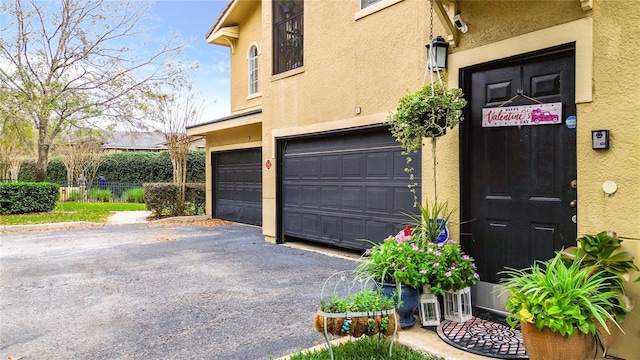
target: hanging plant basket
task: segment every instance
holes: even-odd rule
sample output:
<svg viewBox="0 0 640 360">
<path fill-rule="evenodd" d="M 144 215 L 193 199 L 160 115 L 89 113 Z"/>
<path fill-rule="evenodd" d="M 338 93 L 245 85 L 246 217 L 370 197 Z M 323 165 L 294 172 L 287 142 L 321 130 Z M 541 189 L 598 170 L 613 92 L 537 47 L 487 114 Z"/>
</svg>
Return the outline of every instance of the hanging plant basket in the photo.
<svg viewBox="0 0 640 360">
<path fill-rule="evenodd" d="M 425 132 L 426 136 L 431 137 L 438 137 L 446 134 L 447 124 L 447 120 L 446 116 L 439 114 L 437 116 L 428 111 L 423 114 L 421 118 L 421 123 L 425 128 Z"/>
<path fill-rule="evenodd" d="M 400 99 L 396 112 L 389 116 L 388 121 L 391 126 L 391 130 L 394 137 L 408 153 L 417 152 L 421 149 L 423 137 L 437 137 L 444 134 L 446 128 L 454 128 L 460 121 L 463 108 L 467 103 L 460 88 L 447 89 L 445 84 L 437 82 L 425 85 L 416 92 L 407 94 Z"/>
</svg>

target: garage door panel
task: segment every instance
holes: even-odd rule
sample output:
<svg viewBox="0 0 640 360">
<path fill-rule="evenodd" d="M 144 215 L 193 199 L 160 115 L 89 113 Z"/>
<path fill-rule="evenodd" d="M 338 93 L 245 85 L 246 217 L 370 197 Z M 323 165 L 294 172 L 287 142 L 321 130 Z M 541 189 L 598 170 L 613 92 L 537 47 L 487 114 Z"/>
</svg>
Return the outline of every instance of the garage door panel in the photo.
<svg viewBox="0 0 640 360">
<path fill-rule="evenodd" d="M 341 220 L 342 226 L 341 232 L 342 236 L 341 239 L 350 239 L 354 240 L 360 238 L 364 238 L 365 221 L 361 218 L 351 218 L 343 216 Z"/>
<path fill-rule="evenodd" d="M 359 180 L 363 179 L 364 175 L 364 160 L 363 154 L 353 153 L 355 154 L 346 154 L 342 155 L 342 178 L 346 180 L 347 179 L 352 179 Z"/>
<path fill-rule="evenodd" d="M 363 197 L 364 188 L 361 186 L 344 186 L 342 193 L 343 197 L 342 206 L 342 210 L 349 211 L 349 210 L 361 212 L 365 210 L 364 203 L 364 195 Z"/>
<path fill-rule="evenodd" d="M 321 217 L 322 233 L 322 238 L 330 241 L 337 238 L 341 230 L 341 222 L 339 217 L 330 215 L 324 215 Z"/>
<path fill-rule="evenodd" d="M 321 165 L 322 158 L 319 156 L 310 156 L 302 159 L 302 178 L 308 180 L 315 180 L 320 179 L 322 163 Z"/>
<path fill-rule="evenodd" d="M 389 188 L 383 187 L 368 187 L 366 190 L 366 201 L 365 212 L 373 214 L 389 214 L 389 204 L 392 203 L 392 198 L 391 193 Z"/>
<path fill-rule="evenodd" d="M 322 194 L 320 198 L 322 203 L 322 207 L 326 209 L 335 210 L 340 210 L 339 203 L 340 205 L 339 199 L 341 198 L 341 194 L 340 187 L 334 186 L 328 185 L 330 186 L 322 186 Z"/>
<path fill-rule="evenodd" d="M 380 152 L 374 152 L 366 155 L 366 177 L 370 179 L 375 178 L 390 178 L 389 169 L 393 164 L 392 154 Z"/>
<path fill-rule="evenodd" d="M 341 162 L 340 156 L 336 155 L 324 155 L 321 160 L 322 164 L 321 175 L 323 179 L 328 180 L 334 180 L 339 179 L 340 175 L 340 160 Z"/>
<path fill-rule="evenodd" d="M 285 233 L 292 233 L 301 234 L 302 232 L 302 213 L 297 213 L 291 212 L 289 213 L 288 213 L 284 228 Z"/>
<path fill-rule="evenodd" d="M 296 185 L 285 185 L 283 188 L 283 192 L 287 193 L 287 204 L 285 204 L 285 207 L 302 207 L 302 186 Z"/>
<path fill-rule="evenodd" d="M 318 199 L 320 199 L 320 195 L 321 191 L 319 186 L 308 185 L 303 187 L 302 192 L 303 201 L 302 204 L 305 207 L 310 207 L 314 208 L 318 206 Z"/>
<path fill-rule="evenodd" d="M 288 179 L 301 179 L 301 173 L 302 165 L 301 167 L 302 158 L 288 158 L 284 159 L 283 166 L 283 176 Z"/>
<path fill-rule="evenodd" d="M 413 195 L 407 187 L 397 187 L 393 189 L 393 213 L 401 213 L 407 211 L 407 204 L 413 204 L 414 200 Z"/>
<path fill-rule="evenodd" d="M 312 214 L 306 213 L 302 215 L 302 234 L 309 237 L 314 238 L 320 238 L 320 217 L 316 214 Z"/>
<path fill-rule="evenodd" d="M 213 189 L 213 198 L 214 216 L 221 219 L 256 225 L 262 225 L 262 160 L 261 149 L 246 149 L 214 153 L 212 155 L 213 179 L 212 183 Z"/>
<path fill-rule="evenodd" d="M 377 242 L 384 240 L 376 238 L 383 234 L 387 234 L 382 237 L 384 238 L 396 232 L 393 225 L 390 225 L 388 221 L 380 219 L 381 220 L 370 220 L 366 221 L 365 225 L 366 231 L 366 235 L 365 239 Z"/>
</svg>

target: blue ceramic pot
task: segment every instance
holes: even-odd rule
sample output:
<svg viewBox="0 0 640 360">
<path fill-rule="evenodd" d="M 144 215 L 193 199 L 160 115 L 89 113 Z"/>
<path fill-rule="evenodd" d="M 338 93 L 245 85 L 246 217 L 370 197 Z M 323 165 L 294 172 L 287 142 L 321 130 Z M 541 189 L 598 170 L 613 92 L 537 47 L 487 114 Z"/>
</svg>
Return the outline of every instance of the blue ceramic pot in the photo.
<svg viewBox="0 0 640 360">
<path fill-rule="evenodd" d="M 401 284 L 401 296 L 402 306 L 395 308 L 400 318 L 400 325 L 403 329 L 412 327 L 415 323 L 416 319 L 414 315 L 418 307 L 420 294 L 418 290 L 412 286 Z M 390 283 L 379 283 L 382 293 L 389 297 L 394 296 L 398 285 Z"/>
</svg>

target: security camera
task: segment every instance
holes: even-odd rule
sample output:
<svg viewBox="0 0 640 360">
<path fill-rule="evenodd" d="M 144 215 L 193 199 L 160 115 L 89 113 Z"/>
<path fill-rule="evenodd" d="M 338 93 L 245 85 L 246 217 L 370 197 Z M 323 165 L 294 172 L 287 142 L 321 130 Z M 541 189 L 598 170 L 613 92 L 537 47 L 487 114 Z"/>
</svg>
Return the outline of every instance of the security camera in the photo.
<svg viewBox="0 0 640 360">
<path fill-rule="evenodd" d="M 468 31 L 468 27 L 466 23 L 461 18 L 459 14 L 453 17 L 453 22 L 460 32 L 465 33 Z"/>
</svg>

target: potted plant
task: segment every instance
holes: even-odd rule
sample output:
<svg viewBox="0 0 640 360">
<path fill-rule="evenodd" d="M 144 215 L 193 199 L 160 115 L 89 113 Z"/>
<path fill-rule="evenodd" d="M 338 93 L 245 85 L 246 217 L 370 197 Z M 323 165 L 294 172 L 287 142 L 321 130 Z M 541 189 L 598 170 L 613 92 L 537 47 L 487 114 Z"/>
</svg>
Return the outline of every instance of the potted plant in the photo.
<svg viewBox="0 0 640 360">
<path fill-rule="evenodd" d="M 437 82 L 425 85 L 416 92 L 407 94 L 400 98 L 396 112 L 388 117 L 392 134 L 407 153 L 417 152 L 421 149 L 423 137 L 437 137 L 443 135 L 448 127 L 452 129 L 459 123 L 462 114 L 462 109 L 467 103 L 463 96 L 462 90 L 458 88 L 447 89 L 444 83 Z"/>
<path fill-rule="evenodd" d="M 598 276 L 611 278 L 603 290 L 612 290 L 619 295 L 612 303 L 609 311 L 619 323 L 623 322 L 626 314 L 633 309 L 633 302 L 625 293 L 623 284 L 630 281 L 631 270 L 640 271 L 634 263 L 635 256 L 629 252 L 620 251 L 622 241 L 614 231 L 603 231 L 595 235 L 586 234 L 576 240 L 580 246 L 568 247 L 561 252 L 562 258 L 566 265 L 570 265 L 575 262 L 580 262 L 581 267 L 588 268 L 591 276 Z M 598 339 L 605 352 L 613 340 L 612 333 L 598 327 Z M 639 282 L 640 276 L 634 281 Z"/>
<path fill-rule="evenodd" d="M 616 301 L 618 294 L 605 288 L 613 282 L 614 277 L 604 275 L 592 276 L 591 269 L 582 266 L 579 260 L 568 265 L 563 262 L 561 251 L 553 259 L 547 262 L 537 262 L 529 268 L 522 270 L 508 269 L 500 273 L 507 277 L 501 280 L 501 286 L 510 294 L 505 306 L 509 313 L 507 320 L 512 327 L 520 324 L 522 331 L 525 348 L 531 360 L 542 359 L 583 360 L 590 354 L 595 355 L 595 345 L 596 323 L 608 330 L 606 323 L 607 319 L 613 326 L 620 327 L 609 311 L 612 303 Z"/>
<path fill-rule="evenodd" d="M 418 306 L 419 296 L 419 289 L 423 284 L 427 270 L 418 267 L 425 262 L 426 250 L 420 248 L 413 239 L 411 227 L 407 226 L 395 236 L 390 236 L 378 244 L 365 240 L 373 245 L 361 258 L 356 270 L 360 275 L 376 280 L 387 294 L 395 293 L 396 301 L 402 305 L 397 307 L 397 311 L 400 316 L 400 323 L 402 328 L 412 327 L 416 320 L 413 315 Z"/>
<path fill-rule="evenodd" d="M 467 103 L 460 88 L 447 89 L 444 81 L 427 84 L 414 93 L 409 93 L 400 98 L 396 112 L 390 115 L 387 120 L 390 125 L 392 135 L 404 150 L 403 154 L 407 156 L 405 171 L 409 173 L 410 179 L 409 187 L 414 196 L 414 201 L 418 203 L 414 188 L 418 185 L 414 180 L 411 154 L 421 151 L 423 138 L 432 137 L 433 175 L 434 197 L 437 198 L 436 153 L 436 139 L 440 136 L 445 134 L 447 128 L 453 129 L 459 122 L 462 116 L 462 109 Z"/>
</svg>

